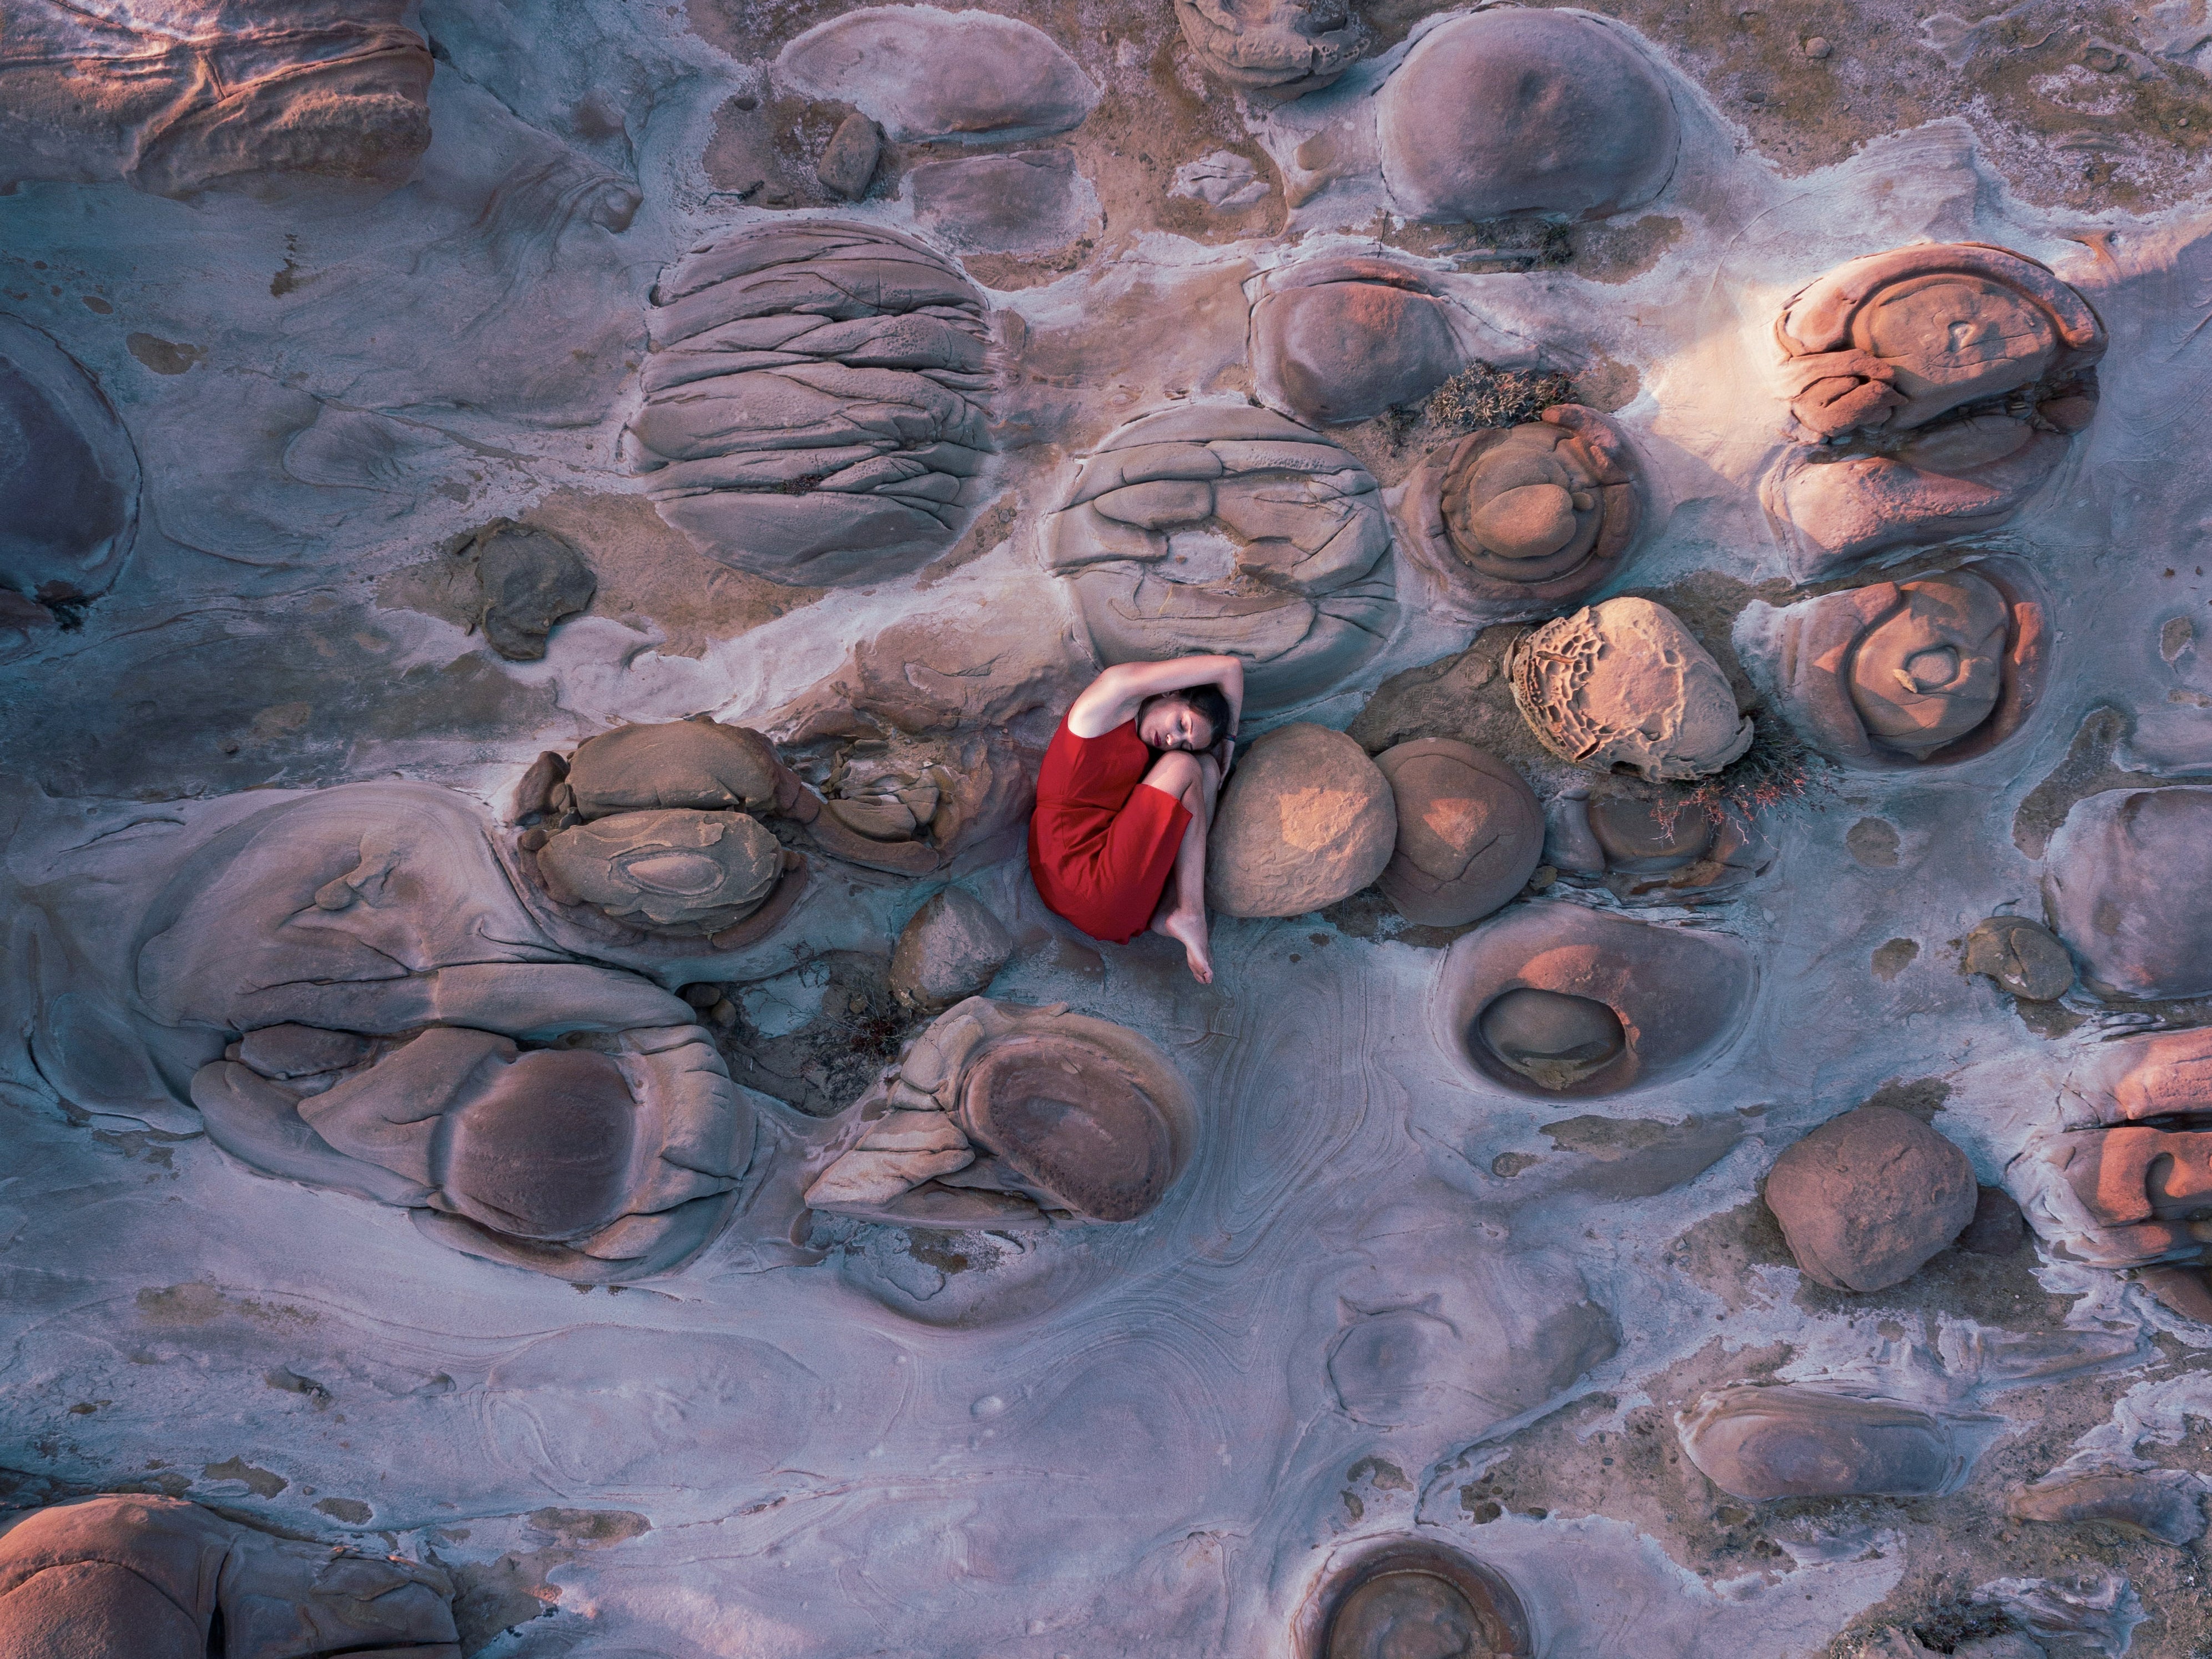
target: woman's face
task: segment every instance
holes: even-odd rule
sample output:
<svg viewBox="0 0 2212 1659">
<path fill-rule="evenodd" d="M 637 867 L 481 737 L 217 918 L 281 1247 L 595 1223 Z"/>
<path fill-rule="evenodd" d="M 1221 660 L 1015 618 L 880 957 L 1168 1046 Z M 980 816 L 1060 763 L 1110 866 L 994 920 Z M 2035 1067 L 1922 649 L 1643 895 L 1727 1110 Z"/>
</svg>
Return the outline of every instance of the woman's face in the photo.
<svg viewBox="0 0 2212 1659">
<path fill-rule="evenodd" d="M 1137 724 L 1138 736 L 1153 750 L 1200 751 L 1212 746 L 1216 738 L 1211 725 L 1181 698 L 1158 697 L 1140 710 Z"/>
</svg>

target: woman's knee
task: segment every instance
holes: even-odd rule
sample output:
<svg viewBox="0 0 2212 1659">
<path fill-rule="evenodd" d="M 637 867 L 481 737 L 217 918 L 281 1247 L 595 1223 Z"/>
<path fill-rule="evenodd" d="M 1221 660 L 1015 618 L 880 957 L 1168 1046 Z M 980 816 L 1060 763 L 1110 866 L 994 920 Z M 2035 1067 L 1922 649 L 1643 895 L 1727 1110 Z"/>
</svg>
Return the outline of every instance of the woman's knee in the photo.
<svg viewBox="0 0 2212 1659">
<path fill-rule="evenodd" d="M 1179 797 L 1200 783 L 1203 776 L 1198 757 L 1186 751 L 1177 750 L 1163 754 L 1147 773 L 1142 781 L 1164 792 Z"/>
</svg>

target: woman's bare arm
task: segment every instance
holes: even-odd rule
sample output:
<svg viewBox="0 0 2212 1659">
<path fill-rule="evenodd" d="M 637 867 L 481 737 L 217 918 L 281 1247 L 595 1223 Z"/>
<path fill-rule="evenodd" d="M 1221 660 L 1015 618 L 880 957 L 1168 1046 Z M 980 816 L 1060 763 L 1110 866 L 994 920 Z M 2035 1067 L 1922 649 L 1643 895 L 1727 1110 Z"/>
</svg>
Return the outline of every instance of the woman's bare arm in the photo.
<svg viewBox="0 0 2212 1659">
<path fill-rule="evenodd" d="M 1077 697 L 1066 717 L 1069 728 L 1076 736 L 1087 738 L 1102 736 L 1132 718 L 1146 697 L 1210 684 L 1220 684 L 1230 703 L 1233 723 L 1240 718 L 1243 689 L 1243 659 L 1231 655 L 1207 654 L 1182 657 L 1164 661 L 1121 665 L 1107 669 Z"/>
</svg>

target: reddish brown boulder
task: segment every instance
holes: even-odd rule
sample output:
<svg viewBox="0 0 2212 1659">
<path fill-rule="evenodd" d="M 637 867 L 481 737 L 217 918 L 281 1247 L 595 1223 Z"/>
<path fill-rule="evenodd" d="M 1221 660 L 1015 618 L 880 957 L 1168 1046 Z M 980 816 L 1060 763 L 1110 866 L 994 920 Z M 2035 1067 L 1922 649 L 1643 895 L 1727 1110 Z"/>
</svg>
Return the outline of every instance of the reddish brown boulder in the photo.
<svg viewBox="0 0 2212 1659">
<path fill-rule="evenodd" d="M 1435 738 L 1401 744 L 1377 757 L 1376 764 L 1390 783 L 1398 822 L 1395 851 L 1376 884 L 1408 920 L 1430 926 L 1459 926 L 1492 913 L 1521 891 L 1540 860 L 1545 830 L 1542 809 L 1532 790 L 1510 765 L 1467 744 Z"/>
<path fill-rule="evenodd" d="M 1769 1176 L 1764 1194 L 1801 1269 L 1820 1284 L 1843 1291 L 1872 1291 L 1900 1283 L 1953 1241 L 1974 1217 L 1978 1194 L 1973 1168 L 1963 1152 L 1916 1117 L 1890 1107 L 1869 1103 L 1829 1120 L 1784 1151 Z"/>
<path fill-rule="evenodd" d="M 1238 763 L 1222 794 L 1208 844 L 1206 902 L 1222 915 L 1247 917 L 1298 915 L 1332 904 L 1374 883 L 1391 860 L 1398 830 L 1390 781 L 1354 740 L 1340 732 L 1309 723 L 1279 728 L 1256 741 Z"/>
</svg>

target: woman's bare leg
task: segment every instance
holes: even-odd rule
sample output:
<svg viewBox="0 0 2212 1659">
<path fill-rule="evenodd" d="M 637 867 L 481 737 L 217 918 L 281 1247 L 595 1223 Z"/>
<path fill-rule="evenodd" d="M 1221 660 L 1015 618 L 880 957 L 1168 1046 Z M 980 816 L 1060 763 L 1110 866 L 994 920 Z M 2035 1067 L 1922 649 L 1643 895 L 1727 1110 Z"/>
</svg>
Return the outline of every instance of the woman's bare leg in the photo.
<svg viewBox="0 0 2212 1659">
<path fill-rule="evenodd" d="M 1159 908 L 1150 925 L 1152 930 L 1183 945 L 1193 975 L 1201 983 L 1211 983 L 1213 979 L 1204 902 L 1206 842 L 1219 786 L 1219 768 L 1212 757 L 1177 753 L 1164 756 L 1147 775 L 1144 783 L 1176 795 L 1191 813 Z"/>
</svg>

